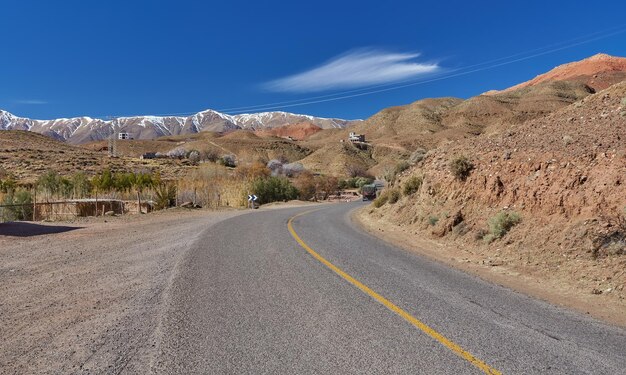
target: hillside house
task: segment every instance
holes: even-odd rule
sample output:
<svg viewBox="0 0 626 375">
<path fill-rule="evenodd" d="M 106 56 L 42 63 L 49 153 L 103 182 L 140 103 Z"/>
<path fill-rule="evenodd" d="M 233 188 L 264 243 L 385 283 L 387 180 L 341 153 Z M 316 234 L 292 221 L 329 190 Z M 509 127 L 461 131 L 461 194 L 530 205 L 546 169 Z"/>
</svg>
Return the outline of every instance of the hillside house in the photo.
<svg viewBox="0 0 626 375">
<path fill-rule="evenodd" d="M 365 142 L 365 135 L 361 134 L 357 134 L 353 132 L 350 132 L 349 137 L 349 141 L 352 142 Z"/>
</svg>

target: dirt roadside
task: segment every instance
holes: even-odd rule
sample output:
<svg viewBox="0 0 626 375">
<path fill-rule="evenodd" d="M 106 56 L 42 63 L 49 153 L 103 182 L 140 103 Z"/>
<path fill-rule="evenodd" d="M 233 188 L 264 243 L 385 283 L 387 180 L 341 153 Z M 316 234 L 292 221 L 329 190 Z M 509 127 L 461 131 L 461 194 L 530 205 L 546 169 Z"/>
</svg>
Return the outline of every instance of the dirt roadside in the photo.
<svg viewBox="0 0 626 375">
<path fill-rule="evenodd" d="M 622 327 L 626 327 L 626 301 L 618 298 L 609 298 L 605 295 L 594 295 L 576 288 L 575 280 L 571 279 L 552 277 L 531 272 L 522 268 L 491 262 L 479 253 L 425 238 L 383 220 L 378 220 L 367 214 L 372 207 L 363 207 L 355 212 L 352 216 L 353 221 L 365 231 L 388 242 L 412 252 L 426 256 L 453 267 L 475 275 L 487 281 L 498 284 L 556 305 L 566 307 Z"/>
<path fill-rule="evenodd" d="M 70 223 L 12 223 L 0 224 L 0 338 L 0 374 L 26 373 L 30 374 L 87 373 L 91 374 L 118 373 L 123 370 L 132 373 L 145 373 L 153 359 L 153 348 L 158 341 L 161 306 L 167 296 L 169 284 L 176 273 L 177 265 L 189 247 L 206 228 L 226 219 L 246 212 L 241 210 L 212 212 L 204 211 L 173 210 L 136 217 L 87 218 Z"/>
</svg>

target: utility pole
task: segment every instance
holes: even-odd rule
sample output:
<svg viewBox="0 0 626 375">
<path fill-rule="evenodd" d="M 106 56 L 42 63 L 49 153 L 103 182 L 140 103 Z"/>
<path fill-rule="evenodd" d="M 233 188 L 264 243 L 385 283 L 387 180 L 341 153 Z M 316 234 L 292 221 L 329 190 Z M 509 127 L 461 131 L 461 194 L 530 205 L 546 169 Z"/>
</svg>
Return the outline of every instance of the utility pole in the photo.
<svg viewBox="0 0 626 375">
<path fill-rule="evenodd" d="M 113 127 L 113 131 L 109 138 L 108 143 L 108 151 L 109 157 L 117 157 L 117 144 L 118 132 L 117 125 L 112 122 L 116 119 L 112 116 L 107 116 L 107 120 L 112 123 Z"/>
</svg>

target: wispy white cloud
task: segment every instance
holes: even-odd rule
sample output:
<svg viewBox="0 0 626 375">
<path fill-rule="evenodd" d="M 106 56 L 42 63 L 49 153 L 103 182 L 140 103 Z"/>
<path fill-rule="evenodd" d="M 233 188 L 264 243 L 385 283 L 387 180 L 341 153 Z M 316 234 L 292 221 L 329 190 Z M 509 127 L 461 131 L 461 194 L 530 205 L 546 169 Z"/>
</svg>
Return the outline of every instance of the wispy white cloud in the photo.
<svg viewBox="0 0 626 375">
<path fill-rule="evenodd" d="M 438 72 L 441 67 L 436 63 L 423 63 L 416 61 L 419 53 L 397 53 L 371 49 L 354 50 L 334 58 L 320 66 L 304 72 L 265 83 L 265 88 L 272 91 L 289 92 L 315 92 L 339 89 L 355 88 L 387 83 L 391 83 Z"/>
<path fill-rule="evenodd" d="M 25 99 L 27 100 L 16 100 L 13 102 L 17 104 L 32 105 L 41 105 L 48 104 L 48 102 L 43 100 L 29 99 Z"/>
</svg>

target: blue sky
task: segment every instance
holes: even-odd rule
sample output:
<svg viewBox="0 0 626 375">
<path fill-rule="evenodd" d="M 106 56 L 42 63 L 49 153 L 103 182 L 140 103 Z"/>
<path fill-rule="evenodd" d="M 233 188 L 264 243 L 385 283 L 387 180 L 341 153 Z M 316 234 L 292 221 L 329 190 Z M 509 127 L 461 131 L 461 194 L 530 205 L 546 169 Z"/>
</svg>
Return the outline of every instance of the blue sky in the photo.
<svg viewBox="0 0 626 375">
<path fill-rule="evenodd" d="M 328 117 L 366 118 L 385 107 L 404 104 L 426 97 L 455 96 L 464 98 L 520 83 L 563 63 L 581 59 L 600 52 L 626 57 L 626 32 L 609 35 L 613 31 L 626 29 L 626 1 L 605 1 L 598 7 L 586 2 L 560 1 L 484 1 L 480 2 L 458 1 L 434 2 L 404 1 L 186 1 L 119 1 L 71 0 L 59 1 L 1 0 L 0 39 L 3 51 L 0 60 L 0 108 L 20 116 L 45 119 L 59 117 L 189 113 L 207 109 L 254 112 L 264 108 Z M 469 73 L 473 66 L 518 54 L 519 62 L 514 57 L 480 66 L 483 70 Z M 303 102 L 317 102 L 306 105 L 293 105 Z"/>
</svg>

